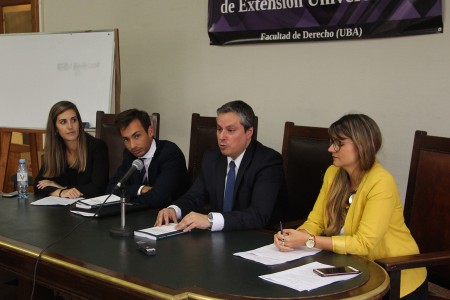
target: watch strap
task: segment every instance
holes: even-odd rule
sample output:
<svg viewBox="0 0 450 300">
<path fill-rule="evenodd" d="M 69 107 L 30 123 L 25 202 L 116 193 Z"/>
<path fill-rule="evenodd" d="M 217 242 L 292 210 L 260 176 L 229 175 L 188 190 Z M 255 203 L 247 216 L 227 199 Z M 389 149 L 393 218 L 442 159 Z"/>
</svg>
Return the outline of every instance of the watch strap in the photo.
<svg viewBox="0 0 450 300">
<path fill-rule="evenodd" d="M 210 212 L 208 215 L 208 220 L 210 224 L 210 230 L 212 228 L 213 224 L 213 214 Z"/>
</svg>

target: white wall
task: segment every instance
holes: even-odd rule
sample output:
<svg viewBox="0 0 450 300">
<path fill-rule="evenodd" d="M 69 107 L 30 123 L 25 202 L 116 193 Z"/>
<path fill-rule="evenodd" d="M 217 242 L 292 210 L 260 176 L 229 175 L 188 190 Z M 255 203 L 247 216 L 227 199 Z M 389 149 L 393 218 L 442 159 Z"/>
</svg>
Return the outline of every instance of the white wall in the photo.
<svg viewBox="0 0 450 300">
<path fill-rule="evenodd" d="M 213 116 L 220 105 L 230 100 L 241 99 L 251 104 L 259 118 L 258 140 L 281 152 L 284 121 L 291 121 L 298 125 L 327 127 L 345 113 L 354 112 L 366 113 L 377 121 L 384 135 L 384 145 L 378 159 L 396 176 L 402 199 L 405 195 L 414 131 L 418 129 L 428 131 L 429 135 L 450 136 L 450 34 L 444 26 L 444 34 L 369 40 L 223 46 L 210 46 L 207 31 L 207 0 L 41 0 L 42 28 L 45 32 L 88 30 L 119 28 L 122 75 L 121 109 L 137 108 L 161 114 L 161 138 L 176 142 L 188 158 L 191 113 Z M 443 1 L 444 25 L 448 18 L 450 7 Z"/>
</svg>

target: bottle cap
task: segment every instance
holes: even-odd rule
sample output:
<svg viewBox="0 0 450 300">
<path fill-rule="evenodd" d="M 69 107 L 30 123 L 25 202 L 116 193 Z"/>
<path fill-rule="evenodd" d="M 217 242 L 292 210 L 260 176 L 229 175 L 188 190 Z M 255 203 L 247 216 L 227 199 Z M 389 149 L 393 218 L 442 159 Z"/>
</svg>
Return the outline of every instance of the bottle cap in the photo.
<svg viewBox="0 0 450 300">
<path fill-rule="evenodd" d="M 19 161 L 20 164 L 25 164 L 26 162 L 27 161 L 23 158 L 19 159 Z"/>
</svg>

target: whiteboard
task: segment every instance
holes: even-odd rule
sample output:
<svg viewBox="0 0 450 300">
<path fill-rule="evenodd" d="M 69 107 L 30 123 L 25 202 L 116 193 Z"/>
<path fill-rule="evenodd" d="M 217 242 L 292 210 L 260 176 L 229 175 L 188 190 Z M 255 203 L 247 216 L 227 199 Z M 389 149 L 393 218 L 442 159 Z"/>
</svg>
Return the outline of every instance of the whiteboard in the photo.
<svg viewBox="0 0 450 300">
<path fill-rule="evenodd" d="M 77 105 L 83 122 L 89 122 L 91 127 L 95 127 L 96 111 L 111 112 L 113 100 L 114 48 L 115 50 L 114 30 L 108 31 L 68 33 L 56 33 L 44 34 L 40 33 L 24 34 L 0 35 L 0 127 L 25 128 L 45 128 L 50 108 L 60 100 L 69 100 Z"/>
</svg>

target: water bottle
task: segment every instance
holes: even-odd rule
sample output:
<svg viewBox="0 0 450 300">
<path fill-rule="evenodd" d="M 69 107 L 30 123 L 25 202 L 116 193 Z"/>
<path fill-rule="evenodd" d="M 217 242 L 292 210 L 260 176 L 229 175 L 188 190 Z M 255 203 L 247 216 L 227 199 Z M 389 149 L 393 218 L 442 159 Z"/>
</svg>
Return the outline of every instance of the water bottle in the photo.
<svg viewBox="0 0 450 300">
<path fill-rule="evenodd" d="M 17 182 L 18 198 L 21 199 L 28 199 L 28 170 L 26 166 L 26 160 L 24 159 L 20 159 L 19 161 L 19 165 L 17 171 Z"/>
</svg>

